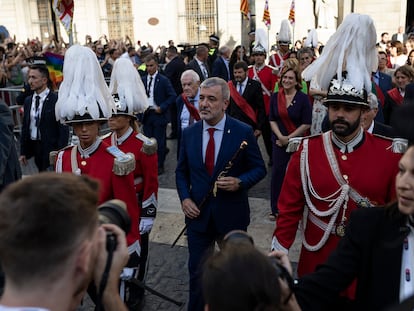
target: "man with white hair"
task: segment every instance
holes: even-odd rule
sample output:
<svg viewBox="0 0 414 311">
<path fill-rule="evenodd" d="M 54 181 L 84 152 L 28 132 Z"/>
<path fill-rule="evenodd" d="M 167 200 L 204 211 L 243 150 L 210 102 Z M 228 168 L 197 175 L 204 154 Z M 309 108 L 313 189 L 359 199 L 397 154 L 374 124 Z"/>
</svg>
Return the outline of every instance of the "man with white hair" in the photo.
<svg viewBox="0 0 414 311">
<path fill-rule="evenodd" d="M 375 118 L 378 112 L 378 102 L 377 98 L 375 94 L 371 93 L 368 98 L 369 109 L 364 112 L 361 117 L 361 125 L 368 133 L 375 134 L 388 137 L 395 137 L 395 133 L 392 127 L 375 120 Z"/>
</svg>

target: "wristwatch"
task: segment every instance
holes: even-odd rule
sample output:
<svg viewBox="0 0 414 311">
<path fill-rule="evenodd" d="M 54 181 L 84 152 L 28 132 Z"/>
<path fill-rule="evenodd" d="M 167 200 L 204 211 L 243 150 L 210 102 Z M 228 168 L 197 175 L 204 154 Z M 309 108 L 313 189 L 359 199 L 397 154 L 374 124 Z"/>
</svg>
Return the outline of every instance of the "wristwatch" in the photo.
<svg viewBox="0 0 414 311">
<path fill-rule="evenodd" d="M 242 188 L 243 186 L 243 182 L 239 177 L 238 186 L 239 184 L 239 188 Z"/>
</svg>

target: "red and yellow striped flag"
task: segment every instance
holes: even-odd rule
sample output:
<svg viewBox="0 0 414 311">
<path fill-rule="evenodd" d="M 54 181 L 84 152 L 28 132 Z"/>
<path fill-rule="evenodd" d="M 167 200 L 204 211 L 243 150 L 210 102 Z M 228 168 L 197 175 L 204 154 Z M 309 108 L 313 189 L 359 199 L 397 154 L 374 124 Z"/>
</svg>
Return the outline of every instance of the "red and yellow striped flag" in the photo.
<svg viewBox="0 0 414 311">
<path fill-rule="evenodd" d="M 295 0 L 292 0 L 292 1 L 289 13 L 288 19 L 293 27 L 295 23 Z"/>
<path fill-rule="evenodd" d="M 249 20 L 250 20 L 250 14 L 249 1 L 247 0 L 241 0 L 240 5 L 240 11 L 244 16 L 246 18 Z"/>
<path fill-rule="evenodd" d="M 270 28 L 271 24 L 270 14 L 269 9 L 268 0 L 266 0 L 265 3 L 264 11 L 263 13 L 263 17 L 262 21 L 264 22 L 268 29 Z"/>
</svg>

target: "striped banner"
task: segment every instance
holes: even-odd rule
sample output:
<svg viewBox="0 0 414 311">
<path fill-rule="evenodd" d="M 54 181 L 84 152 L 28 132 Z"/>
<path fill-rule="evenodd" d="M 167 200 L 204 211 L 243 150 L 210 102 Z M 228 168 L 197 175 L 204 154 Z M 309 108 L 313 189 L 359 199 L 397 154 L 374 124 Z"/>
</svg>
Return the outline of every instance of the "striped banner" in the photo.
<svg viewBox="0 0 414 311">
<path fill-rule="evenodd" d="M 250 20 L 250 14 L 249 1 L 247 0 L 241 0 L 240 5 L 240 11 L 244 16 L 246 19 Z"/>
<path fill-rule="evenodd" d="M 271 21 L 269 9 L 268 0 L 266 0 L 263 14 L 263 18 L 262 20 L 268 29 L 269 29 L 271 25 Z"/>
<path fill-rule="evenodd" d="M 293 27 L 295 23 L 295 0 L 292 0 L 292 1 L 289 13 L 288 19 Z"/>
</svg>

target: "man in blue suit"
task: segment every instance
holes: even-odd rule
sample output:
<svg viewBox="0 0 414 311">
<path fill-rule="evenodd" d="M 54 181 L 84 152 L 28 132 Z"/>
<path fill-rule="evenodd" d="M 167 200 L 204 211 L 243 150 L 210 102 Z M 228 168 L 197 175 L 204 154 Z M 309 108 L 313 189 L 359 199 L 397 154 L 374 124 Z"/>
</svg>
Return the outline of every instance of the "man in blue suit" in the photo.
<svg viewBox="0 0 414 311">
<path fill-rule="evenodd" d="M 222 46 L 219 50 L 219 57 L 217 57 L 212 65 L 212 76 L 217 77 L 219 77 L 227 81 L 231 80 L 229 65 L 229 61 L 231 52 L 230 48 L 226 46 Z"/>
<path fill-rule="evenodd" d="M 187 231 L 189 255 L 190 295 L 188 310 L 203 310 L 204 306 L 200 286 L 200 264 L 202 260 L 209 252 L 213 251 L 215 242 L 220 243 L 224 235 L 234 229 L 247 230 L 250 220 L 250 212 L 248 200 L 248 190 L 265 176 L 266 170 L 263 160 L 251 127 L 226 115 L 225 111 L 229 104 L 230 93 L 227 82 L 220 78 L 214 77 L 206 80 L 200 85 L 199 110 L 202 122 L 197 122 L 183 131 L 181 140 L 179 157 L 176 170 L 176 183 L 187 225 Z M 247 147 L 239 152 L 236 158 L 232 159 L 239 149 L 243 141 L 247 141 Z M 231 168 L 225 168 L 231 159 Z M 220 174 L 224 169 L 226 174 Z"/>
<path fill-rule="evenodd" d="M 164 163 L 167 149 L 166 146 L 166 128 L 169 121 L 168 112 L 170 105 L 174 104 L 176 97 L 177 96 L 169 79 L 158 72 L 158 63 L 156 58 L 152 53 L 145 58 L 145 60 L 147 75 L 143 77 L 143 81 L 147 94 L 149 103 L 149 107 L 144 113 L 142 121 L 144 134 L 149 137 L 153 137 L 157 140 L 158 146 L 158 174 L 160 175 L 164 173 Z"/>
</svg>

